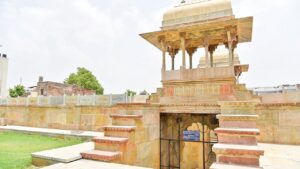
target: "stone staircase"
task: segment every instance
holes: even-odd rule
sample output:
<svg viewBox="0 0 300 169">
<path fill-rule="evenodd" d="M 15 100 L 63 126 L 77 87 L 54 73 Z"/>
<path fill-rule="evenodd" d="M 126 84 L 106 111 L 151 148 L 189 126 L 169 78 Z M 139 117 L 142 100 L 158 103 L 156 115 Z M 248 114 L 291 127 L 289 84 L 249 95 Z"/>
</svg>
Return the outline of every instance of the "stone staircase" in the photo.
<svg viewBox="0 0 300 169">
<path fill-rule="evenodd" d="M 213 150 L 217 156 L 217 162 L 213 164 L 210 168 L 211 169 L 258 169 L 260 164 L 259 163 L 259 158 L 264 154 L 264 150 L 258 147 L 256 137 L 260 133 L 256 126 L 257 115 L 218 115 L 217 117 L 221 126 L 214 131 L 218 134 L 219 143 L 213 146 Z"/>
<path fill-rule="evenodd" d="M 95 150 L 84 152 L 81 153 L 82 158 L 87 159 L 100 161 L 127 164 L 132 164 L 135 160 L 131 158 L 135 156 L 136 151 L 135 142 L 135 132 L 142 128 L 142 124 L 141 120 L 143 116 L 141 115 L 122 115 L 116 114 L 118 115 L 111 115 L 112 121 L 112 125 L 104 127 L 104 137 L 99 137 L 92 139 L 95 144 Z"/>
</svg>

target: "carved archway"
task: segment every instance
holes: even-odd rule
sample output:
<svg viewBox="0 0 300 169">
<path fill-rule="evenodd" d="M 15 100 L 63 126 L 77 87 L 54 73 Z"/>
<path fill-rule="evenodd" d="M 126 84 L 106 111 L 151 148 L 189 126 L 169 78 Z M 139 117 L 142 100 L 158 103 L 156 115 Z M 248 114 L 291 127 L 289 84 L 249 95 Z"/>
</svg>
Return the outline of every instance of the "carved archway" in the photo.
<svg viewBox="0 0 300 169">
<path fill-rule="evenodd" d="M 171 166 L 176 166 L 172 168 L 196 168 L 201 169 L 205 168 L 208 169 L 211 164 L 215 161 L 215 155 L 212 151 L 212 142 L 216 140 L 214 130 L 218 126 L 218 122 L 215 117 L 215 115 L 191 114 L 166 114 L 163 116 L 161 116 L 161 147 L 161 160 L 164 162 L 163 165 L 168 167 Z M 198 131 L 200 136 L 198 141 L 183 140 L 183 131 Z"/>
</svg>

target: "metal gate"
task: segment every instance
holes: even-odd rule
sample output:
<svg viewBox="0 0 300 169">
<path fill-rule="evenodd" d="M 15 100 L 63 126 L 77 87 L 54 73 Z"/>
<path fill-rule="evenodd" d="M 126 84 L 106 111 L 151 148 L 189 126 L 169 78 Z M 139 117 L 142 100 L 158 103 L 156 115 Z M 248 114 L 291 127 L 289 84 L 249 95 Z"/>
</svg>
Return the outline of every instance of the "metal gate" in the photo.
<svg viewBox="0 0 300 169">
<path fill-rule="evenodd" d="M 215 155 L 212 151 L 212 145 L 218 142 L 217 140 L 217 136 L 211 137 L 210 133 L 218 126 L 218 122 L 215 117 L 215 115 L 205 114 L 175 114 L 161 113 L 160 118 L 160 169 L 181 169 L 179 168 L 187 169 L 191 168 L 183 168 L 181 164 L 182 156 L 181 158 L 182 151 L 184 147 L 184 143 L 188 143 L 189 142 L 202 144 L 202 152 L 197 152 L 202 154 L 202 168 L 207 169 L 215 159 Z M 184 138 L 184 133 L 189 133 L 187 130 L 187 126 L 191 126 L 193 124 L 201 124 L 201 128 L 199 125 L 197 131 L 193 131 L 193 133 L 199 133 L 199 138 L 195 137 L 190 137 L 193 139 L 186 139 L 187 137 Z M 205 152 L 205 147 L 210 146 L 208 152 Z M 208 135 L 208 131 L 211 138 L 206 138 L 205 135 Z M 209 125 L 212 128 L 208 128 Z M 207 130 L 205 130 L 205 125 L 206 127 Z"/>
</svg>

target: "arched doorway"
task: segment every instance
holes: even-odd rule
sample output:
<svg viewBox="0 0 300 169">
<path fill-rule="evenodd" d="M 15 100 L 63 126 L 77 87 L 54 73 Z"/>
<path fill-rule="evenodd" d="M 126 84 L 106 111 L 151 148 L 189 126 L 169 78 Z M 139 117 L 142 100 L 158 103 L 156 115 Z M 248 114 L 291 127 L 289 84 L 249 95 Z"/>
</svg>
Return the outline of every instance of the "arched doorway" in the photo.
<svg viewBox="0 0 300 169">
<path fill-rule="evenodd" d="M 215 133 L 214 134 L 214 129 L 218 127 L 218 122 L 215 114 L 181 114 L 161 113 L 160 132 L 160 159 L 161 169 L 208 169 L 211 164 L 215 161 L 215 156 L 212 150 L 212 145 L 217 142 L 217 137 Z"/>
</svg>

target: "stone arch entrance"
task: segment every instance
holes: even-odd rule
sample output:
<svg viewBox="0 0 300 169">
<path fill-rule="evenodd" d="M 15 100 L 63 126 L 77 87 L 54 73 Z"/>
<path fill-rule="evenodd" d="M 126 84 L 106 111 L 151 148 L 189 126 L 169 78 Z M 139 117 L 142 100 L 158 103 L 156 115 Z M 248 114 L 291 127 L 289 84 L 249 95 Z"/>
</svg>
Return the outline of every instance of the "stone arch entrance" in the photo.
<svg viewBox="0 0 300 169">
<path fill-rule="evenodd" d="M 213 130 L 218 127 L 218 122 L 215 114 L 181 114 L 161 113 L 160 132 L 160 161 L 161 169 L 204 169 L 208 169 L 211 164 L 215 161 L 215 155 L 212 151 L 212 145 L 217 142 L 217 138 Z"/>
</svg>

